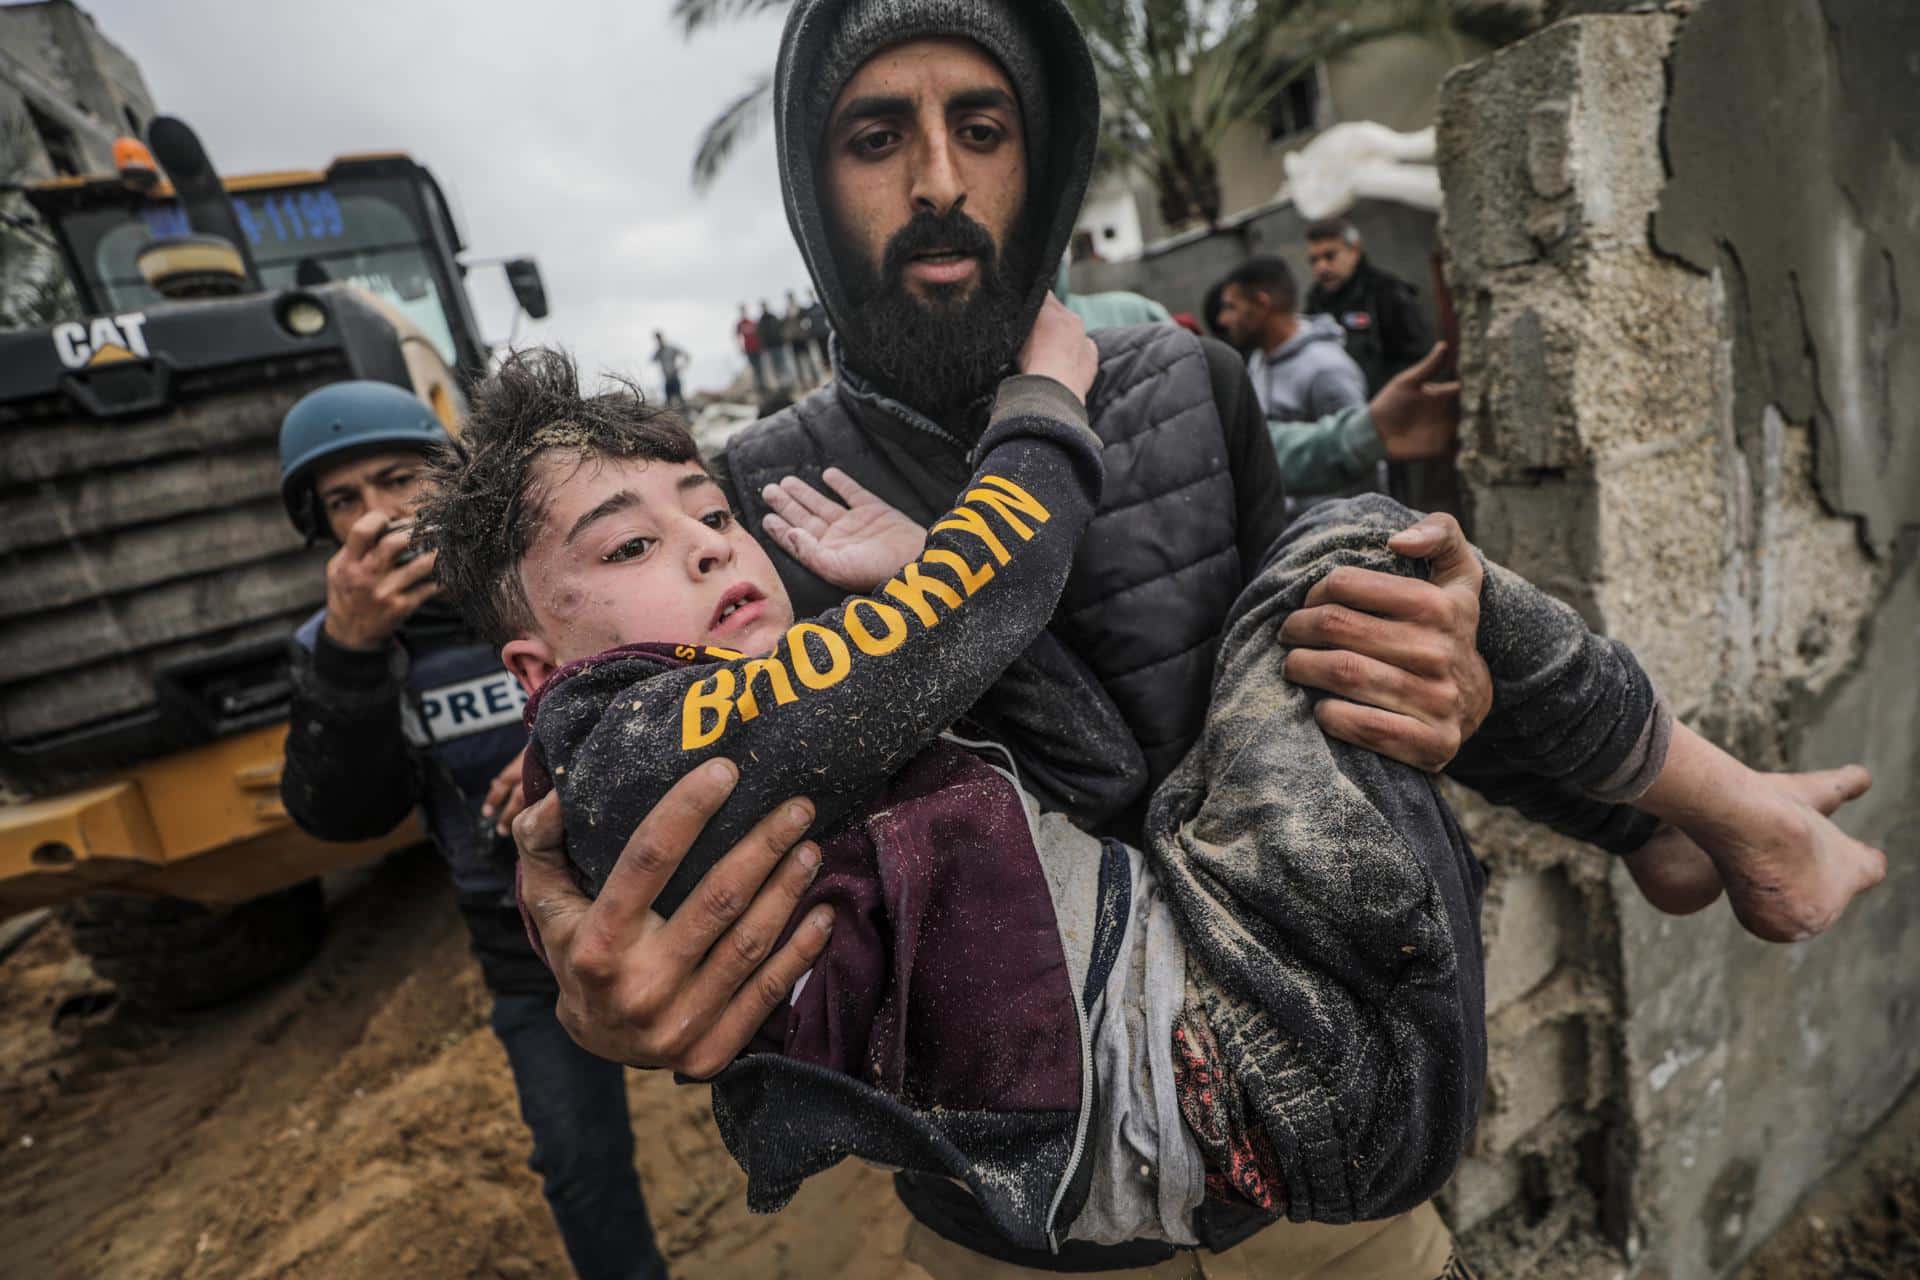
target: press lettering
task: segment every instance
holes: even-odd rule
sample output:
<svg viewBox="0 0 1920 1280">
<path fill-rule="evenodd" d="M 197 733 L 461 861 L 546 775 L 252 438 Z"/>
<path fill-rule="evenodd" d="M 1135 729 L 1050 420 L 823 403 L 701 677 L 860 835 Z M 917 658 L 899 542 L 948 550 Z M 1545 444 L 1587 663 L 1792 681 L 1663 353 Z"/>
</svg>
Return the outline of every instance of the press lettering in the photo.
<svg viewBox="0 0 1920 1280">
<path fill-rule="evenodd" d="M 513 706 L 506 683 L 497 681 L 484 686 L 483 695 L 487 711 L 491 714 L 499 714 L 509 712 Z"/>
</svg>

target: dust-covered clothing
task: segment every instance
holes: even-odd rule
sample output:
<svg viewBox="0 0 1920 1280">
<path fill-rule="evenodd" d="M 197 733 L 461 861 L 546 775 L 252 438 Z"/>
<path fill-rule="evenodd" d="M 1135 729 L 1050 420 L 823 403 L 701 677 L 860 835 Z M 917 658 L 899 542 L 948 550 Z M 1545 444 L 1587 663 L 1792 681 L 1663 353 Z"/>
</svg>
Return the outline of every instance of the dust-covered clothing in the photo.
<svg viewBox="0 0 1920 1280">
<path fill-rule="evenodd" d="M 1156 779 L 1172 768 L 1199 730 L 1219 629 L 1244 580 L 1241 565 L 1257 563 L 1285 525 L 1279 472 L 1242 359 L 1228 348 L 1169 324 L 1103 330 L 1094 334 L 1101 370 L 1088 396 L 1089 422 L 1101 441 L 1108 482 L 1051 627 L 1052 635 L 1093 673 L 1125 717 Z M 880 391 L 842 363 L 832 384 L 732 437 L 716 467 L 741 519 L 754 528 L 766 512 L 762 488 L 792 474 L 820 487 L 826 466 L 839 468 L 923 525 L 948 508 L 972 475 L 973 435 L 957 435 Z M 843 594 L 774 545 L 768 553 L 801 614 L 824 609 Z M 1003 739 L 1028 770 L 1040 755 L 1019 739 Z M 1112 833 L 1126 837 L 1137 819 Z"/>
<path fill-rule="evenodd" d="M 1007 1239 L 1046 1249 L 1087 1200 L 1086 1131 L 1093 1120 L 1090 1015 L 1118 955 L 1130 900 L 1127 851 L 1110 843 L 1050 880 L 1035 819 L 1013 779 L 959 744 L 933 739 L 974 705 L 1045 627 L 1101 488 L 1099 449 L 1076 400 L 1050 378 L 1012 378 L 1004 385 L 971 486 L 947 517 L 933 524 L 922 556 L 879 590 L 796 624 L 772 656 L 751 659 L 719 650 L 640 643 L 575 664 L 555 674 L 529 706 L 535 741 L 526 776 L 530 800 L 550 785 L 562 792 L 569 859 L 590 893 L 603 884 L 633 827 L 684 772 L 719 754 L 741 764 L 740 782 L 654 906 L 671 914 L 709 866 L 775 801 L 802 791 L 814 799 L 823 861 L 801 909 L 830 902 L 837 924 L 824 953 L 751 1051 L 713 1080 L 716 1120 L 749 1179 L 749 1204 L 765 1211 L 783 1206 L 804 1178 L 850 1155 L 964 1181 Z M 1072 749 L 1115 772 L 1116 809 L 1144 784 L 1145 770 L 1123 722 L 1089 682 L 1066 688 L 1083 705 L 1003 712 L 1073 724 Z"/>
<path fill-rule="evenodd" d="M 1318 509 L 1294 525 L 1237 604 L 1224 643 L 1204 735 L 1150 803 L 1147 849 L 1184 927 L 1196 1004 L 1219 1047 L 1226 1074 L 1243 1094 L 1278 1160 L 1289 1218 L 1336 1223 L 1401 1214 L 1431 1198 L 1453 1171 L 1477 1118 L 1486 1052 L 1479 900 L 1485 876 L 1428 774 L 1319 734 L 1312 709 L 1323 695 L 1285 680 L 1278 627 L 1327 573 L 1343 564 L 1415 576 L 1425 567 L 1386 551 L 1386 538 L 1415 522 L 1415 514 L 1374 496 Z M 1484 733 L 1489 747 L 1604 802 L 1631 801 L 1662 768 L 1672 717 L 1627 649 L 1590 633 L 1574 612 L 1501 569 L 1490 569 L 1482 603 L 1481 649 L 1495 680 L 1495 700 Z"/>
</svg>

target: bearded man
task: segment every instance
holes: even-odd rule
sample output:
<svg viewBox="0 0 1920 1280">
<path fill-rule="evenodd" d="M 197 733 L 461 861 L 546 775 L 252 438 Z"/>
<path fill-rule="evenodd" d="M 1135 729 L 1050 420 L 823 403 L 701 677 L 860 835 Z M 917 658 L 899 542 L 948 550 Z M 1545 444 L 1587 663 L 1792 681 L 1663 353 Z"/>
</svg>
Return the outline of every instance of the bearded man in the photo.
<svg viewBox="0 0 1920 1280">
<path fill-rule="evenodd" d="M 1097 149 L 1099 92 L 1089 51 L 1063 0 L 797 0 L 788 18 L 775 77 L 777 149 L 788 218 L 833 325 L 834 382 L 732 439 L 716 466 L 741 518 L 774 534 L 773 557 L 799 617 L 822 611 L 847 594 L 793 557 L 795 530 L 821 538 L 859 524 L 817 489 L 829 465 L 924 526 L 956 502 L 998 385 L 1032 326 L 1071 234 Z M 1104 448 L 1105 490 L 1038 660 L 1072 665 L 1097 682 L 1128 722 L 1158 783 L 1199 738 L 1228 611 L 1283 529 L 1282 480 L 1244 363 L 1229 347 L 1166 324 L 1098 332 L 1100 370 L 1086 404 Z M 770 815 L 717 865 L 668 921 L 648 908 L 739 775 L 735 764 L 714 760 L 686 778 L 641 824 L 598 898 L 588 903 L 565 872 L 560 814 L 551 797 L 516 821 L 524 900 L 561 984 L 560 1020 L 583 1045 L 609 1058 L 709 1078 L 731 1061 L 823 949 L 818 929 L 782 933 L 819 860 L 803 838 L 814 812 L 803 798 Z M 1283 627 L 1289 679 L 1328 692 L 1314 713 L 1326 734 L 1430 771 L 1450 765 L 1490 707 L 1490 676 L 1475 650 L 1482 569 L 1451 520 L 1437 516 L 1395 545 L 1432 559 L 1427 582 L 1345 570 L 1322 583 Z M 914 1217 L 908 1258 L 937 1277 L 1009 1277 L 1059 1270 L 1165 1275 L 1367 1276 L 1430 1280 L 1452 1266 L 1449 1237 L 1429 1203 L 1372 1223 L 1285 1222 L 1223 1196 L 1193 1215 L 1198 1247 L 1157 1240 L 1024 1251 L 999 1238 L 967 1194 L 946 1179 L 900 1174 L 895 1186 Z M 1572 834 L 1620 852 L 1639 847 L 1656 825 L 1629 809 L 1556 792 L 1552 781 L 1506 775 L 1469 753 L 1458 768 Z M 1390 383 L 1372 412 L 1446 420 L 1456 412 L 1449 390 Z M 1048 743 L 1000 733 L 1026 761 L 1044 760 Z M 1110 833 L 1138 838 L 1137 810 Z M 1425 1098 L 1381 1099 L 1424 1115 Z"/>
</svg>

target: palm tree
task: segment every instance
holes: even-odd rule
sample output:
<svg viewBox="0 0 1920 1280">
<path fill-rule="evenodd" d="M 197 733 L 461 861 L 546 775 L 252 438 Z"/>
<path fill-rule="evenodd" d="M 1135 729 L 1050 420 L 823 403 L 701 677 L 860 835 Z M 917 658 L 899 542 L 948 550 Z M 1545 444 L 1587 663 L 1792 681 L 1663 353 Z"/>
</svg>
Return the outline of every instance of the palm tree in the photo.
<svg viewBox="0 0 1920 1280">
<path fill-rule="evenodd" d="M 697 191 L 708 191 L 738 145 L 750 137 L 771 118 L 772 74 L 764 72 L 704 128 L 693 163 L 693 183 Z M 728 21 L 757 16 L 787 7 L 791 0 L 674 0 L 672 18 L 681 25 L 683 38 L 692 39 L 701 29 Z"/>
<path fill-rule="evenodd" d="M 1217 155 L 1227 132 L 1240 121 L 1259 119 L 1290 85 L 1322 60 L 1381 37 L 1413 30 L 1450 30 L 1457 12 L 1472 9 L 1458 0 L 1067 0 L 1088 37 L 1105 94 L 1102 167 L 1138 170 L 1154 184 L 1166 225 L 1177 226 L 1197 217 L 1215 225 L 1222 213 Z M 772 77 L 762 75 L 709 123 L 702 135 L 692 167 L 695 190 L 707 190 L 737 147 L 769 119 Z M 673 16 L 688 38 L 710 25 L 784 9 L 792 0 L 674 0 Z"/>
<path fill-rule="evenodd" d="M 37 226 L 28 207 L 18 196 L 18 185 L 28 178 L 29 144 L 25 126 L 16 118 L 0 119 L 0 329 L 40 327 L 79 314 L 79 301 L 50 238 Z"/>
<path fill-rule="evenodd" d="M 1174 228 L 1198 218 L 1215 227 L 1222 213 L 1218 155 L 1231 129 L 1243 122 L 1261 120 L 1288 88 L 1324 60 L 1386 36 L 1421 30 L 1442 34 L 1450 30 L 1454 5 L 1446 0 L 1069 0 L 1093 54 L 1103 91 L 1102 168 L 1138 170 L 1153 184 L 1164 224 Z"/>
</svg>

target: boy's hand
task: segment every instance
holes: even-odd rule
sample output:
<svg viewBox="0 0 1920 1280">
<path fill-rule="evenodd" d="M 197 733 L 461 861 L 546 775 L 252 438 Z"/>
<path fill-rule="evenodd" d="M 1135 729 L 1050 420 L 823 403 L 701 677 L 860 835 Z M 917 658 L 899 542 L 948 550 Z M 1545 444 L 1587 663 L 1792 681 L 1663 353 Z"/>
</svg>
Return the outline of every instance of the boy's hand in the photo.
<svg viewBox="0 0 1920 1280">
<path fill-rule="evenodd" d="M 737 1056 L 824 950 L 834 922 L 831 907 L 818 906 L 782 948 L 774 948 L 819 865 L 820 851 L 811 843 L 797 844 L 814 815 L 807 800 L 789 801 L 763 820 L 709 871 L 671 919 L 663 919 L 650 908 L 704 827 L 730 794 L 739 774 L 729 761 L 717 760 L 695 769 L 672 788 L 637 827 L 597 898 L 589 901 L 574 883 L 564 856 L 564 829 L 557 791 L 522 813 L 512 825 L 520 860 L 519 897 L 535 927 L 558 986 L 557 1018 L 577 1044 L 599 1057 L 641 1068 L 666 1067 L 701 1080 L 717 1073 Z"/>
<path fill-rule="evenodd" d="M 1081 320 L 1054 296 L 1049 294 L 1035 321 L 1034 326 L 1017 357 L 1017 366 L 1021 373 L 1048 376 L 1063 384 L 1084 404 L 1098 371 L 1098 353 Z"/>
<path fill-rule="evenodd" d="M 765 533 L 804 567 L 837 588 L 865 593 L 876 589 L 921 555 L 926 543 L 927 530 L 865 488 L 838 468 L 827 468 L 822 478 L 844 501 L 838 502 L 794 476 L 763 489 L 762 496 L 772 510 L 762 518 Z"/>
<path fill-rule="evenodd" d="M 328 638 L 343 648 L 366 651 L 382 648 L 415 610 L 439 589 L 431 576 L 438 554 L 433 551 L 395 568 L 395 560 L 408 545 L 411 531 L 404 529 L 387 530 L 387 517 L 379 511 L 368 511 L 350 527 L 344 545 L 329 560 L 326 571 L 327 594 L 325 628 Z"/>
</svg>

